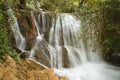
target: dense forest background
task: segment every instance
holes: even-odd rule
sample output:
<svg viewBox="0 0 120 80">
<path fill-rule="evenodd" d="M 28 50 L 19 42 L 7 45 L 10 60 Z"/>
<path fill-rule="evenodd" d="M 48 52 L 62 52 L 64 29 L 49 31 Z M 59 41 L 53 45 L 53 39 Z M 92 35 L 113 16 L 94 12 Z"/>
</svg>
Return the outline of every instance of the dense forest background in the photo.
<svg viewBox="0 0 120 80">
<path fill-rule="evenodd" d="M 57 12 L 64 13 L 72 13 L 77 16 L 81 20 L 83 29 L 83 35 L 86 36 L 84 40 L 85 40 L 89 37 L 92 38 L 91 34 L 95 34 L 97 38 L 96 41 L 100 43 L 98 44 L 101 44 L 102 53 L 103 57 L 107 60 L 113 61 L 112 59 L 117 57 L 119 59 L 114 61 L 117 63 L 120 63 L 119 61 L 120 59 L 119 55 L 120 53 L 120 0 L 0 0 L 0 61 L 3 62 L 5 58 L 4 55 L 6 53 L 10 55 L 16 59 L 18 58 L 18 54 L 12 49 L 10 45 L 11 45 L 9 40 L 10 40 L 8 28 L 8 23 L 9 21 L 7 17 L 8 17 L 6 10 L 10 7 L 14 8 L 15 9 L 17 7 L 19 11 L 25 11 L 25 9 L 29 9 L 29 8 L 33 9 L 46 11 L 50 11 L 54 13 L 59 13 Z M 92 29 L 95 32 L 91 32 Z M 86 35 L 86 33 L 89 33 L 89 35 Z M 96 43 L 95 46 L 98 46 Z"/>
</svg>

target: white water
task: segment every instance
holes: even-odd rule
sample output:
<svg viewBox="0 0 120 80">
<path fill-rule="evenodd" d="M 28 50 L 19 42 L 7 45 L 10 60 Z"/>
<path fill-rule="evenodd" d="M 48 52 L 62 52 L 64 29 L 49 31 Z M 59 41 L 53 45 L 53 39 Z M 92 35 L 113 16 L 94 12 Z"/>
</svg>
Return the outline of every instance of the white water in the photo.
<svg viewBox="0 0 120 80">
<path fill-rule="evenodd" d="M 49 40 L 48 44 L 46 43 L 47 44 L 46 47 L 49 52 L 50 56 L 50 58 L 44 53 L 46 57 L 44 58 L 49 59 L 51 66 L 55 69 L 55 73 L 61 76 L 65 76 L 69 78 L 71 80 L 120 80 L 120 68 L 115 67 L 107 64 L 99 58 L 100 51 L 98 48 L 96 52 L 92 52 L 93 46 L 89 47 L 88 45 L 91 44 L 91 45 L 93 44 L 92 40 L 89 40 L 88 38 L 89 44 L 87 45 L 87 49 L 86 49 L 83 41 L 81 40 L 83 39 L 78 38 L 78 34 L 82 33 L 81 32 L 80 30 L 81 28 L 81 24 L 80 20 L 76 20 L 78 19 L 74 16 L 69 14 L 62 13 L 64 14 L 58 14 L 53 20 L 53 21 L 49 36 Z M 24 38 L 21 34 L 17 21 L 17 20 L 11 11 L 12 10 L 8 10 L 9 15 L 12 20 L 12 18 L 14 19 L 13 22 L 11 26 L 16 40 L 16 44 L 19 49 L 24 50 L 25 46 L 25 42 Z M 40 22 L 40 20 L 37 22 L 35 17 L 33 13 L 31 13 L 32 16 L 34 20 L 36 27 L 36 31 L 38 32 L 38 36 L 36 38 L 36 42 L 31 50 L 30 60 L 31 59 L 34 61 L 36 61 L 35 57 L 34 59 L 35 52 L 35 48 L 37 48 L 43 44 L 42 42 L 45 41 L 44 36 L 44 34 L 41 34 L 40 29 L 40 25 L 39 27 L 38 22 Z M 42 15 L 42 21 L 43 33 L 46 29 L 46 24 L 45 17 L 46 19 L 44 12 Z M 47 67 L 42 64 L 39 61 L 40 65 L 41 65 L 47 68 Z M 63 65 L 67 65 L 68 68 L 64 68 L 65 66 Z M 41 18 L 37 18 L 39 19 Z M 24 42 L 24 46 L 23 44 Z"/>
<path fill-rule="evenodd" d="M 26 46 L 25 44 L 26 44 L 25 38 L 23 37 L 20 31 L 19 26 L 17 20 L 17 19 L 14 15 L 12 9 L 10 9 L 9 8 L 8 13 L 10 19 L 11 25 L 12 32 L 13 31 L 16 43 L 16 47 L 22 51 L 24 52 L 24 50 Z"/>
<path fill-rule="evenodd" d="M 71 80 L 120 80 L 120 68 L 117 68 L 113 66 L 108 65 L 104 63 L 87 63 L 85 64 L 76 66 L 76 67 L 71 68 L 67 69 L 55 70 L 56 73 L 61 76 L 65 76 L 69 78 Z"/>
<path fill-rule="evenodd" d="M 72 67 L 78 64 L 87 62 L 87 60 L 85 52 L 83 51 L 86 51 L 82 49 L 84 49 L 83 46 L 80 48 L 77 47 L 80 46 L 74 43 L 80 40 L 77 39 L 77 32 L 79 31 L 80 27 L 80 23 L 79 19 L 78 22 L 72 15 L 68 14 L 58 14 L 56 19 L 53 20 L 53 22 L 49 37 L 49 44 L 56 50 L 54 54 L 55 55 L 51 55 L 52 59 L 54 57 L 55 59 L 52 65 L 55 68 L 59 68 L 59 69 L 63 68 L 64 62 L 63 64 L 64 60 L 63 62 L 63 56 L 62 56 L 64 53 L 63 51 L 62 53 L 63 49 L 66 49 L 67 53 L 65 53 L 66 55 L 67 54 L 69 62 L 69 66 Z M 50 50 L 51 54 L 52 53 L 51 51 L 53 50 Z"/>
<path fill-rule="evenodd" d="M 107 64 L 103 61 L 101 60 L 99 56 L 100 52 L 99 48 L 94 52 L 92 51 L 93 47 L 94 41 L 87 39 L 89 40 L 87 47 L 89 49 L 85 49 L 84 43 L 83 43 L 82 39 L 78 39 L 77 32 L 80 30 L 81 26 L 80 26 L 81 24 L 79 20 L 74 16 L 69 14 L 58 14 L 56 20 L 53 20 L 53 26 L 52 26 L 49 38 L 49 43 L 54 49 L 55 50 L 53 54 L 53 49 L 50 50 L 51 54 L 52 53 L 51 57 L 55 60 L 52 60 L 50 61 L 54 64 L 52 65 L 55 69 L 55 73 L 61 76 L 65 76 L 69 78 L 71 80 L 120 80 L 120 68 L 115 67 Z M 69 61 L 69 67 L 71 68 L 64 68 L 63 65 L 65 61 L 62 61 L 64 57 L 61 55 L 63 54 L 62 52 L 63 46 L 67 51 L 67 53 L 65 53 L 69 56 L 67 57 Z M 88 45 L 91 45 L 90 48 Z M 62 42 L 60 41 L 63 40 Z M 80 35 L 80 32 L 79 33 Z"/>
</svg>

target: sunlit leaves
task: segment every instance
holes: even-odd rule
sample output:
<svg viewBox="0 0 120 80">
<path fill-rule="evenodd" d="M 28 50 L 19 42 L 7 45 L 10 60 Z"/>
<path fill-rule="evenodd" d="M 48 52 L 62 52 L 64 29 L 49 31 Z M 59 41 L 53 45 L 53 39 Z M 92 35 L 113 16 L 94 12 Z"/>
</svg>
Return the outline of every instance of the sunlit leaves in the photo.
<svg viewBox="0 0 120 80">
<path fill-rule="evenodd" d="M 62 12 L 74 12 L 75 8 L 79 6 L 79 0 L 42 0 L 41 3 L 41 8 L 52 11 L 54 11 L 57 12 L 55 11 Z"/>
<path fill-rule="evenodd" d="M 93 33 L 97 38 L 97 42 L 98 40 L 101 45 L 101 47 L 104 53 L 106 54 L 112 52 L 110 51 L 117 53 L 119 53 L 120 51 L 120 0 L 82 0 L 80 1 L 85 1 L 85 2 L 80 8 L 79 10 L 78 8 L 77 14 L 78 12 L 77 16 L 81 15 L 80 16 L 81 21 L 82 20 L 83 31 L 83 35 L 81 36 L 86 36 L 84 40 L 89 39 L 87 38 L 92 38 L 93 36 L 92 37 Z"/>
</svg>

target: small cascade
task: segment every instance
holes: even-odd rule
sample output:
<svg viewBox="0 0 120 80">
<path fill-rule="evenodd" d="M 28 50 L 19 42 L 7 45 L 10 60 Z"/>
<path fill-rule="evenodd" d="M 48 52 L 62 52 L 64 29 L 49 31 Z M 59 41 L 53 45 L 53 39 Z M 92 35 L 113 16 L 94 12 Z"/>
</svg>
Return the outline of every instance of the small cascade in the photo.
<svg viewBox="0 0 120 80">
<path fill-rule="evenodd" d="M 26 46 L 25 43 L 26 45 L 26 40 L 25 39 L 22 35 L 20 30 L 19 27 L 17 20 L 17 19 L 14 15 L 12 9 L 10 9 L 9 8 L 8 13 L 10 19 L 11 25 L 12 32 L 13 31 L 16 43 L 16 47 L 22 51 L 23 53 L 24 51 L 24 50 Z"/>
<path fill-rule="evenodd" d="M 43 39 L 42 36 L 39 31 L 38 23 L 37 23 L 34 15 L 31 11 L 31 16 L 33 17 L 35 24 L 38 36 L 36 38 L 36 42 L 33 49 L 31 51 L 30 58 L 32 58 L 35 54 L 34 48 L 37 48 L 37 46 L 42 40 Z"/>
<path fill-rule="evenodd" d="M 37 21 L 35 16 L 33 12 L 31 12 L 31 15 L 34 20 L 34 21 L 36 28 L 38 34 L 36 38 L 36 41 L 32 49 L 31 50 L 30 57 L 28 58 L 33 59 L 37 61 L 43 65 L 46 66 L 50 66 L 50 60 L 48 54 L 49 56 L 48 52 L 45 51 L 48 51 L 48 44 L 44 38 L 44 33 L 43 33 L 45 30 L 46 26 L 46 22 L 43 22 L 46 20 L 45 15 L 44 13 L 38 15 L 38 20 L 39 21 Z M 40 23 L 41 21 L 39 20 L 41 17 L 40 15 L 42 15 L 42 22 L 42 26 L 43 30 L 41 32 L 40 27 Z M 46 62 L 43 62 L 44 61 Z"/>
<path fill-rule="evenodd" d="M 45 12 L 42 12 L 42 24 L 43 28 L 42 32 L 44 33 L 46 30 L 46 23 L 47 25 L 46 21 L 46 17 Z"/>
</svg>

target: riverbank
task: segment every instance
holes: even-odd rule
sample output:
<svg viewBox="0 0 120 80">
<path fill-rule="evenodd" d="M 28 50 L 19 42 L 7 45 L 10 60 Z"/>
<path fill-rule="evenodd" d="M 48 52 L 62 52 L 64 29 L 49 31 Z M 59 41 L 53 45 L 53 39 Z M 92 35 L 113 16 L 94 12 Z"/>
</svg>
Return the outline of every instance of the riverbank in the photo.
<svg viewBox="0 0 120 80">
<path fill-rule="evenodd" d="M 60 77 L 54 74 L 54 69 L 50 68 L 52 69 L 45 69 L 39 65 L 32 61 L 25 59 L 21 59 L 21 61 L 19 62 L 16 61 L 10 57 L 11 56 L 6 55 L 6 61 L 4 63 L 0 63 L 0 80 L 68 80 L 68 79 L 64 77 Z"/>
</svg>

